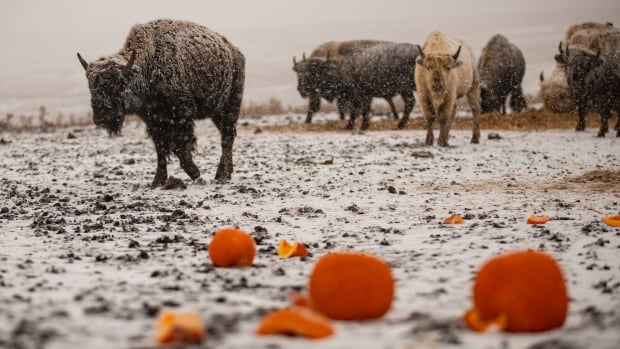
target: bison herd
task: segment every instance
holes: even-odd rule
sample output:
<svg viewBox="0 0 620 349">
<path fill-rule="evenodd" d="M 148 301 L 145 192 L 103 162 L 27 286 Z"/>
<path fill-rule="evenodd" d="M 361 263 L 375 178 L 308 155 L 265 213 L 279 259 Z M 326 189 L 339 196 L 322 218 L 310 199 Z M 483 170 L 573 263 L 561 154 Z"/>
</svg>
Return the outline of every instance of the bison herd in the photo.
<svg viewBox="0 0 620 349">
<path fill-rule="evenodd" d="M 167 161 L 172 154 L 179 158 L 182 169 L 194 180 L 201 175 L 191 156 L 195 146 L 194 121 L 210 117 L 220 132 L 222 153 L 215 178 L 219 181 L 229 181 L 233 168 L 232 151 L 244 88 L 245 59 L 242 53 L 224 37 L 202 26 L 191 22 L 163 19 L 133 26 L 120 52 L 88 63 L 78 52 L 78 58 L 85 70 L 89 85 L 94 123 L 113 133 L 119 133 L 126 114 L 136 114 L 144 121 L 157 153 L 157 166 L 152 187 L 163 186 L 167 179 Z M 404 128 L 414 106 L 416 93 L 426 122 L 426 145 L 434 143 L 433 124 L 436 119 L 440 128 L 437 145 L 448 146 L 448 134 L 456 112 L 456 99 L 465 96 L 473 114 L 472 144 L 480 141 L 479 119 L 481 113 L 495 111 L 506 113 L 507 99 L 513 112 L 527 107 L 521 86 L 525 70 L 525 60 L 521 50 L 501 34 L 494 35 L 484 47 L 477 63 L 470 47 L 462 41 L 437 31 L 429 34 L 423 46 L 374 40 L 331 41 L 317 47 L 308 58 L 293 59 L 293 69 L 297 74 L 299 94 L 309 100 L 307 124 L 319 109 L 322 98 L 330 102 L 336 101 L 341 118 L 349 113 L 348 129 L 352 129 L 358 116 L 362 116 L 362 129 L 368 129 L 372 98 L 382 98 L 387 101 L 396 120 L 398 116 L 392 98 L 399 95 L 404 100 L 404 111 L 397 128 Z M 608 132 L 608 120 L 612 112 L 620 116 L 620 30 L 609 23 L 604 24 L 588 22 L 569 27 L 560 44 L 553 73 L 545 79 L 541 72 L 541 92 L 546 108 L 561 112 L 577 111 L 580 117 L 576 130 L 585 129 L 585 112 L 594 111 L 601 115 L 600 138 Z M 616 123 L 616 136 L 620 137 L 620 121 Z"/>
</svg>

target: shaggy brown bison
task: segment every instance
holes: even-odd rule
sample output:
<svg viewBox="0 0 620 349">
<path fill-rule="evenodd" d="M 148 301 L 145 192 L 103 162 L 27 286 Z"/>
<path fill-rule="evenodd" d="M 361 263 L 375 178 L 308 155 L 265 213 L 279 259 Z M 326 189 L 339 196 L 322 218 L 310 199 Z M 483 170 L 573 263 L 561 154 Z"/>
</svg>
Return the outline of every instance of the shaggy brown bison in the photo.
<svg viewBox="0 0 620 349">
<path fill-rule="evenodd" d="M 487 43 L 483 49 L 478 62 L 478 69 L 480 77 L 481 109 L 482 113 L 497 111 L 506 114 L 506 101 L 510 95 L 510 106 L 513 111 L 519 112 L 527 106 L 523 93 L 521 85 L 525 71 L 525 59 L 520 49 L 501 34 L 495 34 Z"/>
<path fill-rule="evenodd" d="M 601 125 L 597 137 L 604 137 L 608 130 L 608 121 L 614 111 L 620 117 L 620 31 L 603 31 L 591 34 L 590 47 L 585 47 L 579 44 L 569 45 L 565 51 L 561 42 L 559 46 L 559 53 L 555 58 L 557 62 L 565 67 L 568 85 L 579 114 L 579 122 L 576 130 L 585 130 L 585 116 L 587 111 L 592 109 L 601 115 Z M 615 126 L 617 131 L 616 136 L 620 138 L 620 119 Z"/>
<path fill-rule="evenodd" d="M 147 131 L 154 143 L 157 154 L 157 168 L 151 187 L 163 186 L 167 179 L 167 160 L 172 153 L 177 156 L 184 171 L 193 179 L 200 177 L 200 171 L 191 158 L 195 147 L 194 120 L 210 117 L 220 132 L 222 153 L 215 177 L 218 182 L 230 180 L 233 169 L 232 150 L 236 132 L 236 125 L 243 95 L 245 58 L 241 52 L 224 37 L 203 26 L 189 22 L 164 19 L 132 26 L 123 48 L 113 55 L 88 63 L 78 53 L 78 57 L 85 70 L 91 94 L 91 102 L 94 124 L 104 127 L 111 133 L 119 133 L 126 114 L 136 114 L 145 122 Z"/>
<path fill-rule="evenodd" d="M 416 46 L 406 43 L 397 43 L 385 42 L 358 51 L 348 56 L 327 60 L 323 68 L 327 82 L 334 87 L 339 99 L 350 108 L 350 118 L 346 129 L 353 129 L 357 115 L 362 115 L 363 119 L 361 129 L 367 129 L 369 125 L 369 115 L 371 102 L 374 96 L 391 100 L 395 95 L 400 95 L 406 105 L 403 116 L 397 127 L 402 129 L 406 124 L 415 103 L 414 95 L 415 87 L 414 75 L 415 61 L 418 55 L 418 50 Z"/>
<path fill-rule="evenodd" d="M 338 99 L 337 87 L 326 75 L 324 63 L 328 60 L 338 60 L 375 45 L 385 43 L 384 41 L 370 40 L 352 40 L 343 42 L 333 41 L 327 42 L 321 45 L 314 50 L 307 60 L 304 54 L 301 61 L 297 61 L 293 56 L 293 70 L 297 73 L 298 85 L 297 89 L 302 97 L 309 97 L 309 103 L 306 123 L 311 123 L 313 115 L 320 109 L 321 97 L 331 103 L 336 100 L 341 120 L 345 118 L 345 113 L 350 112 L 351 107 L 350 103 L 342 99 Z M 398 119 L 398 114 L 391 98 L 385 98 L 391 109 L 394 119 Z"/>
</svg>

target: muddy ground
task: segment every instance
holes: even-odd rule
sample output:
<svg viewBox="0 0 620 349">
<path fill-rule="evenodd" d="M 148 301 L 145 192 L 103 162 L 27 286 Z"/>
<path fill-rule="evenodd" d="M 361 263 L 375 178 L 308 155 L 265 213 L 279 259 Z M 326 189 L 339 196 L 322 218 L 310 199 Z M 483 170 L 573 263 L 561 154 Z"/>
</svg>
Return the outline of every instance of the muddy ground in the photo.
<svg viewBox="0 0 620 349">
<path fill-rule="evenodd" d="M 155 348 L 153 337 L 156 314 L 163 308 L 200 312 L 208 329 L 205 348 L 527 348 L 531 349 L 616 348 L 620 345 L 620 230 L 602 224 L 600 217 L 620 212 L 620 137 L 595 138 L 597 123 L 591 120 L 587 132 L 573 132 L 576 119 L 560 129 L 548 129 L 547 121 L 524 128 L 483 124 L 482 143 L 472 146 L 466 119 L 452 131 L 449 148 L 423 146 L 424 134 L 414 117 L 408 130 L 390 131 L 395 122 L 376 120 L 368 132 L 343 131 L 335 115 L 319 115 L 312 126 L 301 125 L 302 115 L 241 120 L 234 152 L 235 170 L 231 183 L 220 185 L 212 181 L 220 152 L 217 132 L 209 120 L 197 124 L 198 150 L 195 159 L 204 176 L 192 182 L 173 160 L 168 173 L 181 180 L 186 188 L 149 189 L 155 166 L 155 153 L 141 122 L 127 123 L 121 137 L 109 137 L 104 131 L 89 127 L 57 129 L 46 132 L 0 133 L 0 348 Z M 376 254 L 390 263 L 397 282 L 396 298 L 389 313 L 379 321 L 336 323 L 336 336 L 319 342 L 287 337 L 258 337 L 253 333 L 261 316 L 270 310 L 288 305 L 287 292 L 304 289 L 314 262 L 324 253 L 339 250 L 357 250 Z M 527 248 L 544 250 L 559 260 L 570 292 L 570 313 L 563 328 L 539 334 L 471 333 L 459 319 L 470 306 L 470 293 L 476 269 L 495 253 Z M 206 253 L 211 235 L 224 226 L 238 226 L 255 236 L 258 253 L 253 267 L 244 269 L 213 268 Z M 312 253 L 307 258 L 279 259 L 274 251 L 280 238 L 305 242 Z M 542 227 L 525 224 L 526 217 L 533 212 L 548 214 L 556 218 Z M 451 213 L 459 213 L 467 219 L 463 226 L 441 226 L 440 221 Z"/>
</svg>

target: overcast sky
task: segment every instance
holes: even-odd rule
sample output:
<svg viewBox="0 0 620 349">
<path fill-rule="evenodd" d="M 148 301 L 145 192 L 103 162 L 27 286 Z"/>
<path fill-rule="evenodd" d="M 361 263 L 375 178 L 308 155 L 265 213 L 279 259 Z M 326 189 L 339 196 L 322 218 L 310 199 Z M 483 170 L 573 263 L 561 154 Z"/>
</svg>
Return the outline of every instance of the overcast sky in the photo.
<svg viewBox="0 0 620 349">
<path fill-rule="evenodd" d="M 189 20 L 202 24 L 226 36 L 244 52 L 247 60 L 246 81 L 246 100 L 258 100 L 273 95 L 291 103 L 302 103 L 295 90 L 295 76 L 291 69 L 293 55 L 299 56 L 326 41 L 368 38 L 422 44 L 429 31 L 440 30 L 464 40 L 478 53 L 492 35 L 502 32 L 523 50 L 528 66 L 524 84 L 527 90 L 536 89 L 539 71 L 553 66 L 553 55 L 566 28 L 574 23 L 593 20 L 620 23 L 620 0 L 614 0 L 462 0 L 385 0 L 375 1 L 353 0 L 243 0 L 193 1 L 105 0 L 95 1 L 73 0 L 1 0 L 0 8 L 0 113 L 11 108 L 7 100 L 35 94 L 52 94 L 66 88 L 75 96 L 87 96 L 88 92 L 82 69 L 74 56 L 77 51 L 90 60 L 115 52 L 121 47 L 129 29 L 134 24 L 164 17 Z"/>
</svg>

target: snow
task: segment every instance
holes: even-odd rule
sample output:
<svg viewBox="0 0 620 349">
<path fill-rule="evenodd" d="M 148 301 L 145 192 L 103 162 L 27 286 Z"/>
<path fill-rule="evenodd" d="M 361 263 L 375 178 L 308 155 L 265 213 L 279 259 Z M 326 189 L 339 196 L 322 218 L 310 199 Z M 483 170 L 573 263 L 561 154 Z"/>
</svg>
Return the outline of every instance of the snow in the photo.
<svg viewBox="0 0 620 349">
<path fill-rule="evenodd" d="M 95 127 L 60 129 L 47 133 L 0 133 L 6 144 L 0 144 L 0 262 L 0 345 L 40 341 L 47 348 L 87 348 L 152 347 L 155 319 L 149 309 L 168 308 L 200 312 L 210 330 L 205 345 L 220 348 L 352 348 L 528 348 L 558 340 L 562 348 L 617 348 L 620 343 L 620 256 L 620 229 L 609 228 L 600 221 L 601 215 L 620 212 L 620 185 L 617 175 L 607 182 L 579 181 L 580 176 L 596 170 L 620 171 L 619 138 L 596 138 L 596 129 L 578 133 L 571 130 L 524 132 L 493 130 L 503 138 L 487 140 L 488 130 L 483 130 L 481 145 L 469 144 L 471 131 L 451 130 L 450 148 L 424 147 L 424 130 L 375 132 L 277 132 L 269 129 L 272 124 L 302 121 L 303 114 L 284 119 L 277 116 L 241 121 L 234 151 L 235 169 L 231 183 L 220 185 L 212 181 L 220 154 L 219 137 L 210 120 L 197 125 L 198 149 L 195 159 L 205 181 L 191 182 L 173 159 L 167 172 L 187 182 L 187 190 L 149 189 L 156 164 L 156 155 L 141 122 L 126 124 L 121 137 L 111 137 Z M 387 260 L 397 281 L 396 298 L 389 313 L 380 320 L 364 322 L 335 322 L 336 336 L 317 342 L 291 337 L 259 337 L 253 334 L 261 317 L 267 310 L 288 306 L 287 292 L 304 288 L 315 261 L 327 252 L 341 250 L 366 251 Z M 472 333 L 461 324 L 460 318 L 469 306 L 473 276 L 483 262 L 497 253 L 527 248 L 542 249 L 556 258 L 564 271 L 571 300 L 567 321 L 561 329 L 538 334 Z M 244 269 L 213 269 L 205 249 L 216 230 L 233 224 L 253 234 L 266 230 L 253 267 Z M 313 255 L 308 259 L 278 259 L 275 249 L 282 238 L 306 243 Z M 562 218 L 538 227 L 525 224 L 526 217 L 534 212 Z M 470 217 L 463 226 L 444 226 L 439 222 L 453 212 Z M 25 334 L 15 330 L 22 319 L 35 323 Z M 338 117 L 319 114 L 316 121 Z M 433 157 L 415 157 L 420 152 L 429 152 Z M 281 267 L 286 275 L 273 273 Z M 140 244 L 129 248 L 131 239 Z"/>
</svg>

